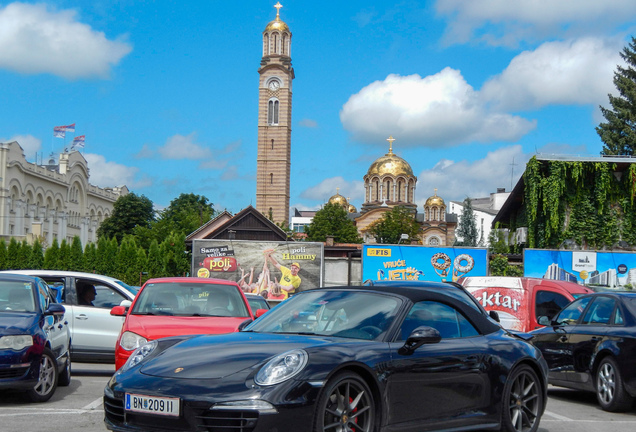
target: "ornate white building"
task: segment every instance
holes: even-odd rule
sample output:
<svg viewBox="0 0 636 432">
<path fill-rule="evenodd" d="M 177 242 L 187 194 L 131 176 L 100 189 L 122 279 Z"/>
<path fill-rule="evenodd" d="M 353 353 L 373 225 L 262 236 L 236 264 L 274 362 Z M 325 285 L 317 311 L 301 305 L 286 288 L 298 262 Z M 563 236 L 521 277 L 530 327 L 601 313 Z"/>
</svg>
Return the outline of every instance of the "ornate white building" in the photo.
<svg viewBox="0 0 636 432">
<path fill-rule="evenodd" d="M 0 237 L 6 241 L 13 237 L 20 241 L 25 239 L 30 243 L 37 236 L 45 246 L 52 244 L 54 237 L 60 242 L 65 239 L 70 243 L 74 236 L 78 236 L 84 246 L 90 242 L 96 242 L 97 238 L 96 231 L 102 221 L 112 213 L 114 203 L 119 196 L 129 194 L 126 186 L 102 189 L 89 183 L 89 171 L 86 159 L 77 151 L 61 153 L 57 165 L 52 158 L 47 166 L 27 162 L 22 148 L 16 141 L 7 143 L 0 143 Z"/>
</svg>

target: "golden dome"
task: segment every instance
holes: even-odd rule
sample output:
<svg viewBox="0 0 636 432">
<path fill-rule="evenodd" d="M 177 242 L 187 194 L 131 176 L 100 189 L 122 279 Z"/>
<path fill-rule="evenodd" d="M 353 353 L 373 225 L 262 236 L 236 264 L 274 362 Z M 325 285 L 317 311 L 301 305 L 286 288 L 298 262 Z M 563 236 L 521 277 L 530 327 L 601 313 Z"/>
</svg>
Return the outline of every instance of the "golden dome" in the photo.
<svg viewBox="0 0 636 432">
<path fill-rule="evenodd" d="M 290 32 L 289 28 L 286 23 L 281 20 L 279 15 L 280 9 L 283 6 L 279 2 L 273 7 L 277 8 L 277 14 L 275 20 L 271 21 L 265 28 L 264 33 L 270 31 L 275 30 L 283 32 Z"/>
<path fill-rule="evenodd" d="M 349 204 L 348 208 L 348 212 L 351 213 L 357 213 L 357 211 L 356 207 L 351 204 Z"/>
<path fill-rule="evenodd" d="M 425 203 L 425 207 L 432 206 L 434 206 L 445 207 L 445 203 L 443 199 L 436 194 L 437 189 L 435 189 L 434 196 L 429 197 L 426 201 Z"/>
<path fill-rule="evenodd" d="M 348 208 L 349 205 L 345 197 L 341 195 L 337 192 L 336 194 L 329 198 L 328 203 L 331 204 L 336 204 L 346 208 Z"/>
<path fill-rule="evenodd" d="M 411 166 L 403 159 L 392 152 L 392 144 L 394 140 L 391 135 L 387 140 L 390 144 L 389 152 L 375 161 L 370 167 L 367 173 L 368 176 L 390 174 L 394 176 L 398 176 L 402 175 L 409 176 L 413 176 L 413 172 Z"/>
</svg>

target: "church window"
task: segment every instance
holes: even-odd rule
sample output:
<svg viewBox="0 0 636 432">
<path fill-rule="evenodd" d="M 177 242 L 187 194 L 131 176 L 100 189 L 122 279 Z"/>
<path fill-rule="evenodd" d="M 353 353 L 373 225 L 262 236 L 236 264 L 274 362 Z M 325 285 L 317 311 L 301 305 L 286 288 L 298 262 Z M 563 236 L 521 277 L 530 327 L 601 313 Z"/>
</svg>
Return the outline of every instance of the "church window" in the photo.
<svg viewBox="0 0 636 432">
<path fill-rule="evenodd" d="M 271 148 L 273 151 L 274 147 L 274 139 L 272 139 L 271 142 Z"/>
<path fill-rule="evenodd" d="M 273 125 L 277 125 L 279 121 L 279 101 L 275 99 L 271 99 L 269 102 L 268 107 L 268 124 Z"/>
<path fill-rule="evenodd" d="M 284 34 L 283 36 L 282 43 L 282 50 L 281 54 L 284 55 L 285 55 L 287 50 L 286 51 L 288 40 L 287 35 Z"/>
<path fill-rule="evenodd" d="M 385 198 L 386 200 L 390 200 L 391 198 L 390 194 L 391 188 L 391 181 L 389 180 L 387 180 L 384 185 L 384 186 L 386 189 Z"/>
<path fill-rule="evenodd" d="M 276 54 L 278 50 L 278 35 L 276 34 L 274 34 L 274 45 L 273 43 L 274 49 L 274 54 Z"/>
<path fill-rule="evenodd" d="M 435 237 L 431 237 L 428 242 L 429 246 L 439 246 L 440 242 L 439 238 Z"/>
<path fill-rule="evenodd" d="M 270 173 L 270 184 L 273 184 L 273 173 Z"/>
</svg>

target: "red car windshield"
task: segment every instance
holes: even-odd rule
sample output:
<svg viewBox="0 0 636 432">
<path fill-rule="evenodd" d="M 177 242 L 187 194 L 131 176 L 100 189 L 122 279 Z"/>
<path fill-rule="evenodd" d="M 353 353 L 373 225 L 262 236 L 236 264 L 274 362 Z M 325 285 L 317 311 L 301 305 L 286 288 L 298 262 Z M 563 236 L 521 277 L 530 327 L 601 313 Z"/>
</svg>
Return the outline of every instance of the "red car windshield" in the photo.
<svg viewBox="0 0 636 432">
<path fill-rule="evenodd" d="M 147 284 L 139 294 L 131 314 L 136 315 L 167 315 L 190 316 L 212 316 L 243 317 L 248 318 L 249 314 L 243 298 L 235 286 L 207 283 L 167 282 Z"/>
</svg>

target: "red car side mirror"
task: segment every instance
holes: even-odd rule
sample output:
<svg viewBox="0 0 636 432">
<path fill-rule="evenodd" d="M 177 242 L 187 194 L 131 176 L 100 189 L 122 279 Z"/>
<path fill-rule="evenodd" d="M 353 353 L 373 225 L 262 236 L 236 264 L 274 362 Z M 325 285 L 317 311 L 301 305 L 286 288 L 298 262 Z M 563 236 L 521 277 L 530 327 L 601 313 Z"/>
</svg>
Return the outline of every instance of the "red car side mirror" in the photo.
<svg viewBox="0 0 636 432">
<path fill-rule="evenodd" d="M 111 309 L 110 314 L 110 315 L 117 316 L 125 316 L 126 314 L 126 309 L 128 309 L 124 306 L 115 306 Z"/>
</svg>

